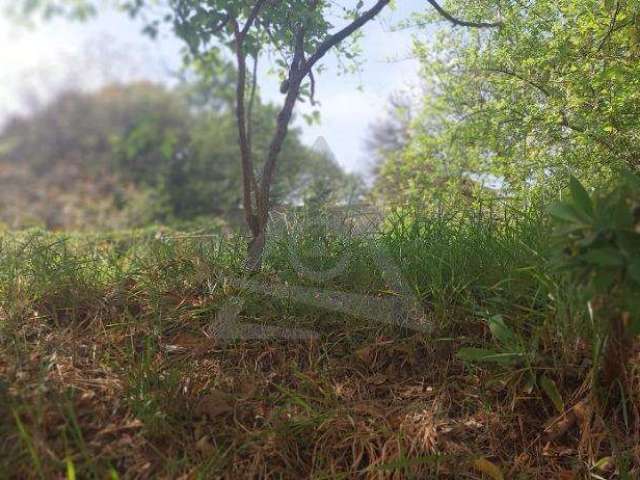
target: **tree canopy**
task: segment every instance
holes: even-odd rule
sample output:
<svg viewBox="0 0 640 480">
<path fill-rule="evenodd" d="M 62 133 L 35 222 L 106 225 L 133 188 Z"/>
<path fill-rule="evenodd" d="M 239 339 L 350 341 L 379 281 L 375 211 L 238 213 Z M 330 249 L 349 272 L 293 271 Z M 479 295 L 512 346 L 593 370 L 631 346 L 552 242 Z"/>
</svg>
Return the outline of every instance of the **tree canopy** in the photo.
<svg viewBox="0 0 640 480">
<path fill-rule="evenodd" d="M 22 212 L 29 211 L 34 221 L 53 227 L 70 227 L 142 223 L 150 221 L 187 220 L 206 215 L 226 216 L 241 206 L 241 176 L 233 110 L 226 92 L 224 77 L 217 77 L 221 88 L 207 91 L 208 100 L 203 102 L 199 84 L 186 83 L 172 90 L 162 86 L 145 82 L 105 87 L 95 92 L 66 91 L 39 111 L 10 119 L 0 135 L 0 162 L 5 169 L 1 180 L 6 194 L 13 200 L 2 203 L 21 205 Z M 297 204 L 318 188 L 313 183 L 320 173 L 337 201 L 343 198 L 353 180 L 330 158 L 303 145 L 297 129 L 285 141 L 282 156 L 283 172 L 274 185 L 274 199 L 279 204 Z M 266 150 L 274 122 L 276 107 L 257 100 L 254 109 L 254 147 L 258 152 Z M 100 204 L 100 212 L 87 212 L 83 194 L 94 198 L 90 203 Z M 8 212 L 3 220 L 13 225 L 17 217 Z"/>
<path fill-rule="evenodd" d="M 422 82 L 428 92 L 411 126 L 411 140 L 399 156 L 391 157 L 382 169 L 385 179 L 401 177 L 406 190 L 431 189 L 441 179 L 448 178 L 447 184 L 456 184 L 469 173 L 486 174 L 502 180 L 502 186 L 511 196 L 534 186 L 562 185 L 570 172 L 587 179 L 605 175 L 621 166 L 640 168 L 640 61 L 640 6 L 634 1 L 562 0 L 532 0 L 524 3 L 499 3 L 502 28 L 486 30 L 440 30 L 437 42 L 417 41 L 416 52 L 422 63 Z M 473 2 L 450 2 L 458 16 L 471 15 L 479 11 Z M 429 16 L 419 16 L 415 20 L 420 23 L 430 20 Z"/>
</svg>

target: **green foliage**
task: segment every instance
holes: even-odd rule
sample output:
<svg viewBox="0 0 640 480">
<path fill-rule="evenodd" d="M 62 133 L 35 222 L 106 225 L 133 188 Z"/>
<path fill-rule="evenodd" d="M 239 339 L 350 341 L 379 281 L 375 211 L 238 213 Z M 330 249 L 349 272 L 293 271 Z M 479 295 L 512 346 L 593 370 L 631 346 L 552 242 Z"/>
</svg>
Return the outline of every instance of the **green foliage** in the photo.
<svg viewBox="0 0 640 480">
<path fill-rule="evenodd" d="M 73 19 L 85 20 L 97 14 L 99 7 L 108 4 L 109 0 L 105 1 L 101 0 L 19 0 L 10 4 L 7 8 L 9 13 L 19 18 L 27 18 L 35 16 L 40 16 L 46 19 L 60 16 Z"/>
<path fill-rule="evenodd" d="M 458 0 L 449 2 L 450 10 L 461 17 L 489 17 L 495 12 L 502 20 L 502 28 L 487 30 L 441 29 L 435 39 L 417 40 L 416 52 L 422 63 L 422 77 L 427 93 L 411 124 L 410 140 L 400 153 L 389 157 L 382 169 L 381 186 L 399 184 L 402 193 L 456 191 L 459 179 L 474 173 L 490 175 L 501 180 L 502 189 L 511 195 L 526 196 L 532 187 L 555 195 L 568 171 L 579 173 L 581 178 L 604 179 L 622 165 L 638 169 L 640 126 L 640 61 L 640 27 L 638 2 L 628 0 L 606 2 L 595 0 L 533 0 L 525 2 L 472 2 Z M 434 17 L 428 13 L 415 17 L 415 23 L 433 22 Z M 452 179 L 453 183 L 444 183 L 439 179 Z"/>
<path fill-rule="evenodd" d="M 45 478 L 66 470 L 71 457 L 79 479 L 118 471 L 124 478 L 142 462 L 135 463 L 144 453 L 158 475 L 176 476 L 202 468 L 204 477 L 236 470 L 241 461 L 255 465 L 241 449 L 254 445 L 256 433 L 313 451 L 316 445 L 326 446 L 327 431 L 316 431 L 332 418 L 345 428 L 337 439 L 354 430 L 344 415 L 360 415 L 363 427 L 355 433 L 370 440 L 373 425 L 382 418 L 370 406 L 407 405 L 410 414 L 424 411 L 423 390 L 407 399 L 400 395 L 411 381 L 420 386 L 426 377 L 433 389 L 453 395 L 456 420 L 464 410 L 470 419 L 489 409 L 516 430 L 521 417 L 514 419 L 513 408 L 536 412 L 527 435 L 539 436 L 541 416 L 565 412 L 585 374 L 581 343 L 595 341 L 585 305 L 563 273 L 549 267 L 549 225 L 539 205 L 511 213 L 505 219 L 461 208 L 453 216 L 438 216 L 431 212 L 396 211 L 381 227 L 363 234 L 354 230 L 326 228 L 337 215 L 325 217 L 304 211 L 270 232 L 263 270 L 250 278 L 261 288 L 245 288 L 229 280 L 242 278 L 245 240 L 209 230 L 193 233 L 153 229 L 93 235 L 62 235 L 38 231 L 4 233 L 0 247 L 1 350 L 22 375 L 7 374 L 12 389 L 24 397 L 10 397 L 16 409 L 15 421 L 0 426 L 5 441 L 0 471 L 30 471 L 40 465 Z M 380 324 L 350 314 L 336 314 L 327 303 L 313 301 L 317 294 L 364 294 L 369 298 L 390 297 L 389 286 L 374 259 L 381 253 L 392 255 L 434 332 L 403 332 L 395 325 Z M 314 343 L 280 341 L 217 343 L 204 336 L 216 315 L 231 299 L 238 299 L 240 321 L 293 328 L 312 328 L 321 335 Z M 79 413 L 56 416 L 59 399 L 54 396 L 61 374 L 51 375 L 51 364 L 77 382 L 75 401 Z M 230 391 L 224 413 L 202 422 L 197 415 L 200 393 Z M 355 377 L 354 381 L 377 386 L 387 397 L 368 388 L 352 411 L 334 382 Z M 296 412 L 288 419 L 280 415 L 256 425 L 253 412 L 245 417 L 242 409 L 266 405 L 280 412 Z M 291 257 L 315 271 L 330 271 L 346 257 L 346 267 L 320 281 L 300 274 Z M 274 289 L 308 287 L 307 302 L 297 294 L 274 299 Z M 200 452 L 205 435 L 223 442 Z M 299 460 L 297 448 L 287 452 L 299 473 Z M 93 384 L 100 394 L 90 398 L 84 394 Z M 112 438 L 126 438 L 114 454 Z M 53 431 L 69 435 L 64 444 L 57 435 L 43 435 Z M 398 428 L 395 422 L 383 425 L 387 434 Z M 283 375 L 274 380 L 263 374 L 268 370 Z M 236 412 L 241 426 L 227 420 Z M 143 452 L 131 449 L 132 436 Z M 486 449 L 486 439 L 480 438 L 479 451 Z M 109 438 L 98 434 L 108 425 Z M 336 451 L 351 452 L 351 443 Z M 167 446 L 166 437 L 181 439 Z M 318 457 L 322 470 L 329 460 Z M 47 412 L 38 423 L 38 409 Z M 39 356 L 26 349 L 40 347 Z M 46 452 L 36 438 L 47 442 Z M 474 367 L 465 369 L 460 359 Z"/>
<path fill-rule="evenodd" d="M 550 211 L 556 222 L 556 233 L 558 244 L 563 254 L 558 258 L 558 265 L 570 271 L 585 288 L 589 298 L 603 297 L 622 302 L 621 306 L 631 312 L 635 320 L 631 326 L 636 333 L 640 332 L 640 305 L 637 300 L 640 287 L 640 181 L 637 175 L 625 172 L 610 188 L 600 188 L 590 194 L 576 178 L 572 177 L 569 184 L 570 196 L 554 204 Z"/>
<path fill-rule="evenodd" d="M 543 375 L 539 380 L 540 386 L 550 399 L 553 403 L 555 407 L 559 414 L 564 414 L 565 410 L 565 407 L 563 399 L 555 382 L 548 377 Z"/>
<path fill-rule="evenodd" d="M 506 325 L 501 315 L 496 315 L 487 320 L 488 326 L 500 350 L 492 350 L 484 348 L 475 348 L 471 347 L 461 348 L 457 354 L 459 358 L 467 362 L 492 362 L 501 365 L 514 365 L 521 364 L 530 354 L 522 338 L 519 338 L 513 330 Z"/>
<path fill-rule="evenodd" d="M 143 225 L 158 221 L 192 220 L 203 216 L 224 215 L 237 209 L 241 202 L 241 178 L 234 120 L 228 92 L 228 80 L 234 76 L 227 64 L 226 75 L 220 77 L 220 96 L 214 91 L 207 91 L 207 101 L 202 101 L 201 84 L 183 84 L 174 90 L 148 83 L 106 87 L 94 93 L 66 92 L 38 111 L 28 116 L 12 119 L 0 135 L 0 161 L 7 169 L 0 181 L 3 186 L 0 196 L 4 197 L 2 219 L 12 226 L 24 226 L 30 221 L 53 228 L 61 227 L 72 228 L 93 226 L 110 227 L 128 225 Z M 347 197 L 346 186 L 350 179 L 334 161 L 302 145 L 299 131 L 293 130 L 285 142 L 281 156 L 281 173 L 274 187 L 274 201 L 281 204 L 299 202 L 312 194 L 314 182 L 322 177 L 325 187 L 333 191 L 334 202 Z M 253 111 L 254 148 L 264 159 L 275 120 L 275 106 L 263 104 L 258 98 Z"/>
<path fill-rule="evenodd" d="M 308 58 L 334 27 L 334 17 L 351 19 L 362 13 L 365 8 L 364 2 L 348 2 L 354 5 L 336 7 L 332 2 L 324 0 L 315 1 L 312 6 L 307 0 L 289 0 L 276 2 L 267 2 L 262 6 L 257 20 L 248 31 L 244 41 L 246 53 L 254 56 L 261 52 L 275 55 L 275 68 L 283 79 L 290 67 L 288 62 L 294 54 L 296 32 L 301 29 L 305 32 L 304 51 Z M 231 17 L 241 25 L 250 17 L 255 4 L 241 0 L 208 0 L 204 2 L 196 2 L 189 0 L 170 0 L 170 13 L 163 17 L 154 18 L 148 23 L 147 32 L 154 36 L 164 23 L 169 23 L 177 34 L 188 46 L 191 54 L 196 57 L 221 55 L 220 46 L 234 46 L 233 26 L 228 21 Z M 336 52 L 344 58 L 343 69 L 349 70 L 357 58 L 358 50 L 352 47 L 357 35 L 336 47 Z M 144 14 L 153 4 L 144 0 L 128 0 L 123 2 L 125 8 L 133 15 Z M 301 89 L 305 96 L 310 95 L 310 84 Z"/>
</svg>

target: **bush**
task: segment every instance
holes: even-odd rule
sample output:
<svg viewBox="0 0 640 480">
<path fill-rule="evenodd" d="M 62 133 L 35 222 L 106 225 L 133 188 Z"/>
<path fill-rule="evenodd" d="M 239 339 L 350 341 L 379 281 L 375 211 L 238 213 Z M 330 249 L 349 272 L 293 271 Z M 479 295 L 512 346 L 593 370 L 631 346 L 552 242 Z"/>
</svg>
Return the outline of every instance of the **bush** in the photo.
<svg viewBox="0 0 640 480">
<path fill-rule="evenodd" d="M 624 173 L 620 179 L 610 188 L 596 190 L 590 194 L 576 178 L 570 178 L 570 197 L 558 202 L 552 207 L 551 212 L 556 224 L 555 232 L 561 254 L 556 259 L 557 265 L 569 271 L 581 286 L 589 303 L 592 316 L 602 327 L 602 339 L 597 346 L 597 354 L 603 356 L 600 377 L 602 384 L 609 389 L 615 382 L 624 382 L 626 367 L 630 356 L 633 337 L 640 332 L 640 177 L 631 173 Z"/>
</svg>

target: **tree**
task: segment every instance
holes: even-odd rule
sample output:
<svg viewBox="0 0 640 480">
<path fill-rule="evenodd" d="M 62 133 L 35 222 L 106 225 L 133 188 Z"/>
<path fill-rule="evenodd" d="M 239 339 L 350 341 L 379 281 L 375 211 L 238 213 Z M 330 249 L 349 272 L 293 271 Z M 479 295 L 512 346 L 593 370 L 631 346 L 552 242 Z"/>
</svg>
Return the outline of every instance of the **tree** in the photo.
<svg viewBox="0 0 640 480">
<path fill-rule="evenodd" d="M 372 170 L 376 180 L 373 191 L 374 196 L 386 198 L 397 195 L 399 184 L 402 178 L 392 173 L 392 169 L 397 169 L 402 161 L 402 153 L 411 141 L 411 129 L 414 114 L 412 106 L 413 100 L 407 95 L 403 93 L 395 93 L 389 98 L 384 117 L 376 121 L 369 126 L 368 136 L 365 142 L 365 147 L 371 159 Z"/>
<path fill-rule="evenodd" d="M 532 0 L 525 2 L 505 2 L 500 9 L 503 28 L 478 31 L 442 30 L 435 44 L 418 41 L 416 52 L 422 63 L 423 82 L 430 88 L 412 124 L 412 139 L 402 151 L 400 165 L 391 161 L 383 168 L 390 178 L 400 169 L 405 189 L 413 188 L 416 173 L 445 170 L 498 176 L 510 195 L 528 195 L 531 187 L 556 189 L 565 183 L 570 172 L 589 183 L 608 176 L 619 167 L 640 168 L 640 61 L 640 5 L 635 1 L 567 0 Z M 461 16 L 480 14 L 477 3 L 460 1 L 452 11 Z M 429 173 L 420 178 L 418 184 L 427 183 L 434 177 Z M 430 16 L 416 21 L 431 21 Z"/>
<path fill-rule="evenodd" d="M 150 222 L 190 221 L 200 216 L 236 219 L 235 212 L 241 203 L 241 173 L 237 159 L 239 155 L 231 96 L 227 93 L 234 85 L 234 70 L 227 65 L 220 73 L 213 88 L 207 88 L 205 101 L 200 84 L 183 83 L 172 89 L 156 84 L 145 82 L 106 86 L 93 92 L 65 91 L 31 113 L 11 118 L 0 134 L 0 220 L 18 226 L 33 222 L 53 228 L 77 228 L 91 226 L 138 226 Z M 350 179 L 336 163 L 302 144 L 299 131 L 295 130 L 285 140 L 281 156 L 283 171 L 273 184 L 273 201 L 279 204 L 296 204 L 308 195 L 311 179 L 321 176 L 332 190 L 339 190 Z M 257 96 L 254 107 L 254 149 L 260 155 L 266 154 L 277 111 L 275 106 L 263 103 Z M 339 199 L 345 197 L 347 192 L 339 192 Z"/>
<path fill-rule="evenodd" d="M 251 3 L 237 0 L 209 0 L 205 3 L 186 0 L 172 0 L 170 4 L 174 13 L 173 21 L 176 33 L 185 40 L 196 57 L 209 53 L 220 45 L 228 46 L 235 56 L 238 73 L 236 93 L 236 115 L 243 176 L 243 203 L 246 221 L 252 233 L 252 239 L 249 246 L 247 266 L 252 270 L 259 269 L 263 249 L 270 205 L 271 189 L 280 152 L 298 99 L 304 95 L 314 102 L 315 83 L 314 70 L 327 53 L 333 50 L 349 59 L 355 58 L 355 52 L 346 41 L 355 38 L 358 31 L 391 4 L 391 0 L 377 0 L 368 9 L 362 0 L 349 7 L 344 7 L 348 23 L 336 31 L 330 21 L 333 2 L 318 0 L 295 0 L 283 1 L 257 0 Z M 284 70 L 281 91 L 286 97 L 277 118 L 277 124 L 260 175 L 256 175 L 251 139 L 251 121 L 250 114 L 257 69 L 253 68 L 252 85 L 247 99 L 247 60 L 252 57 L 255 65 L 262 50 L 271 50 L 283 59 L 279 66 Z M 496 27 L 495 23 L 471 22 L 458 20 L 445 11 L 433 0 L 427 0 L 443 16 L 454 24 L 478 27 Z M 131 11 L 135 13 L 141 9 L 142 0 L 137 0 Z"/>
<path fill-rule="evenodd" d="M 347 13 L 354 18 L 349 24 L 334 34 L 329 34 L 331 26 L 326 17 L 328 2 L 299 0 L 280 2 L 258 0 L 251 5 L 246 2 L 234 0 L 199 2 L 178 0 L 172 2 L 175 30 L 188 44 L 192 53 L 197 57 L 207 53 L 219 44 L 229 46 L 235 56 L 238 75 L 236 87 L 236 113 L 243 181 L 243 204 L 246 221 L 252 233 L 252 239 L 249 246 L 247 266 L 252 270 L 259 269 L 264 244 L 271 198 L 271 190 L 278 160 L 296 104 L 303 88 L 303 84 L 308 78 L 308 96 L 313 103 L 314 87 L 313 69 L 334 46 L 348 55 L 348 49 L 340 44 L 374 18 L 389 4 L 391 0 L 378 0 L 369 10 L 363 10 L 363 1 Z M 282 107 L 277 116 L 277 124 L 260 175 L 255 174 L 250 115 L 254 88 L 247 99 L 247 62 L 250 55 L 257 64 L 260 50 L 271 48 L 284 58 L 280 66 L 288 70 L 282 83 L 281 92 L 286 96 Z M 252 80 L 254 87 L 257 82 L 255 68 Z M 210 41 L 213 37 L 218 43 L 212 47 Z M 140 2 L 136 3 L 133 12 L 140 8 Z"/>
<path fill-rule="evenodd" d="M 279 156 L 286 137 L 296 103 L 304 96 L 314 103 L 315 84 L 314 69 L 318 68 L 320 62 L 331 50 L 351 60 L 357 55 L 350 42 L 355 41 L 361 28 L 374 19 L 391 4 L 393 0 L 377 0 L 366 6 L 364 0 L 359 0 L 346 7 L 340 6 L 347 23 L 337 30 L 329 19 L 336 13 L 335 2 L 327 0 L 209 0 L 168 0 L 169 13 L 149 22 L 146 31 L 154 36 L 163 21 L 170 21 L 176 34 L 186 42 L 193 58 L 205 58 L 217 54 L 222 47 L 228 49 L 235 59 L 237 72 L 236 91 L 236 118 L 243 183 L 243 205 L 246 221 L 252 235 L 248 250 L 247 267 L 252 271 L 260 268 L 271 201 L 271 191 Z M 257 79 L 255 66 L 261 53 L 266 51 L 278 56 L 283 79 L 281 89 L 285 99 L 277 117 L 276 126 L 260 173 L 256 172 L 252 139 L 251 113 Z M 498 27 L 499 23 L 475 22 L 458 19 L 446 11 L 434 0 L 427 0 L 442 18 L 456 25 L 481 28 Z M 132 15 L 152 13 L 151 2 L 143 0 L 128 0 L 121 3 Z M 247 72 L 249 57 L 254 61 L 253 75 Z M 86 0 L 82 3 L 91 5 L 95 2 Z M 39 4 L 47 4 L 47 0 L 40 0 Z"/>
</svg>

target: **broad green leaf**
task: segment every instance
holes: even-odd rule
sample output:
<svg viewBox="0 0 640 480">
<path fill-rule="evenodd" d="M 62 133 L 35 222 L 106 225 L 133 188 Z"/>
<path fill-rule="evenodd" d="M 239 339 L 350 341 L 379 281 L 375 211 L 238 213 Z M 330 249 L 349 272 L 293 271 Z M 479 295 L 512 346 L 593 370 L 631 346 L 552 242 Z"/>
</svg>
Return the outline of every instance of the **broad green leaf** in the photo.
<svg viewBox="0 0 640 480">
<path fill-rule="evenodd" d="M 630 209 L 625 197 L 621 192 L 614 205 L 610 206 L 608 214 L 610 219 L 611 225 L 614 229 L 619 229 L 632 228 L 634 221 L 631 209 Z M 625 191 L 624 195 L 626 195 Z"/>
<path fill-rule="evenodd" d="M 502 316 L 500 315 L 495 315 L 488 319 L 487 322 L 489 326 L 491 332 L 498 342 L 507 347 L 513 347 L 518 343 L 514 332 L 506 325 Z"/>
<path fill-rule="evenodd" d="M 543 390 L 552 402 L 554 406 L 559 413 L 563 413 L 565 409 L 564 402 L 555 382 L 546 376 L 543 375 L 540 379 L 540 385 Z"/>
<path fill-rule="evenodd" d="M 69 458 L 67 458 L 66 461 L 67 472 L 66 476 L 67 480 L 76 480 L 76 474 L 75 467 L 72 460 Z"/>
<path fill-rule="evenodd" d="M 576 242 L 579 247 L 583 247 L 584 248 L 592 246 L 595 241 L 599 239 L 599 232 L 593 232 L 580 240 Z"/>
<path fill-rule="evenodd" d="M 625 169 L 622 172 L 623 177 L 628 184 L 629 184 L 631 188 L 635 190 L 640 191 L 640 175 L 629 170 Z"/>
<path fill-rule="evenodd" d="M 593 209 L 593 203 L 588 193 L 582 185 L 576 178 L 572 176 L 569 184 L 573 199 L 576 207 L 577 207 L 584 213 L 590 217 L 593 217 L 594 212 Z"/>
<path fill-rule="evenodd" d="M 554 231 L 555 236 L 564 239 L 568 236 L 574 234 L 578 235 L 580 231 L 581 232 L 585 230 L 585 225 L 581 224 L 576 224 L 570 223 L 572 224 L 565 224 L 561 226 L 556 227 Z"/>
<path fill-rule="evenodd" d="M 615 465 L 615 461 L 614 457 L 610 456 L 606 457 L 604 457 L 597 461 L 593 466 L 593 467 L 601 472 L 606 472 L 611 470 Z"/>
<path fill-rule="evenodd" d="M 550 214 L 557 219 L 574 224 L 583 226 L 587 226 L 589 223 L 589 219 L 579 212 L 574 206 L 569 204 L 565 202 L 557 202 L 552 205 L 549 211 Z"/>
<path fill-rule="evenodd" d="M 630 256 L 637 255 L 635 256 L 640 256 L 640 235 L 634 231 L 620 231 L 616 233 L 616 242 L 618 246 Z"/>
<path fill-rule="evenodd" d="M 536 380 L 535 375 L 529 374 L 527 374 L 524 382 L 522 386 L 522 391 L 527 394 L 531 394 L 534 389 L 536 385 Z"/>
<path fill-rule="evenodd" d="M 517 363 L 524 355 L 520 352 L 502 352 L 480 348 L 467 347 L 459 349 L 457 353 L 457 357 L 466 362 L 472 363 L 477 362 L 485 362 L 496 363 L 506 365 Z"/>
<path fill-rule="evenodd" d="M 614 284 L 618 276 L 616 272 L 611 270 L 600 270 L 595 273 L 592 280 L 592 284 L 596 291 L 597 292 L 605 292 L 609 290 Z"/>
<path fill-rule="evenodd" d="M 596 249 L 589 251 L 582 256 L 583 259 L 589 263 L 599 267 L 621 267 L 625 265 L 625 260 L 621 253 L 614 248 L 604 248 Z"/>
</svg>

